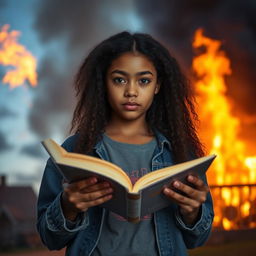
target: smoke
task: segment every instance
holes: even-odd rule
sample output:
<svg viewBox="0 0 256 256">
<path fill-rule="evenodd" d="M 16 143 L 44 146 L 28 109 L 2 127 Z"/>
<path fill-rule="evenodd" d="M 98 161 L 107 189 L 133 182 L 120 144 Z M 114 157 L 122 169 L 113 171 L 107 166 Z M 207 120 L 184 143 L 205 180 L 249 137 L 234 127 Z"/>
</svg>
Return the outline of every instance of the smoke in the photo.
<svg viewBox="0 0 256 256">
<path fill-rule="evenodd" d="M 6 138 L 4 134 L 0 131 L 0 152 L 2 153 L 4 151 L 9 150 L 13 148 L 13 146 L 12 146 L 8 143 Z"/>
<path fill-rule="evenodd" d="M 35 144 L 30 144 L 25 146 L 21 149 L 20 153 L 23 154 L 36 158 L 41 158 L 41 159 L 45 156 L 45 152 L 43 152 L 43 150 L 41 146 L 37 143 Z"/>
<path fill-rule="evenodd" d="M 6 107 L 4 106 L 0 106 L 0 121 L 2 118 L 11 117 L 17 117 L 17 113 L 16 113 L 12 111 Z"/>
<path fill-rule="evenodd" d="M 196 29 L 200 27 L 204 29 L 206 36 L 222 41 L 223 47 L 231 61 L 232 65 L 231 67 L 233 71 L 232 76 L 227 77 L 228 87 L 228 93 L 236 102 L 238 107 L 243 109 L 247 113 L 256 114 L 256 108 L 253 95 L 256 95 L 256 88 L 254 84 L 256 74 L 254 71 L 256 63 L 256 18 L 255 14 L 256 8 L 256 2 L 252 0 L 245 1 L 239 0 L 212 1 L 196 0 L 173 0 L 175 1 L 161 0 L 156 3 L 154 0 L 144 1 L 138 1 L 138 7 L 139 13 L 143 16 L 145 26 L 150 27 L 155 36 L 160 39 L 168 45 L 172 45 L 173 53 L 180 61 L 183 65 L 187 73 L 191 72 L 191 64 L 194 53 L 191 48 L 194 33 Z M 241 87 L 243 91 L 241 96 Z"/>
<path fill-rule="evenodd" d="M 123 30 L 151 33 L 157 39 L 164 44 L 178 60 L 187 75 L 193 78 L 191 67 L 192 59 L 195 53 L 192 49 L 193 34 L 197 28 L 202 27 L 205 31 L 206 36 L 222 41 L 224 49 L 231 60 L 233 72 L 231 76 L 227 77 L 228 95 L 234 102 L 235 111 L 241 111 L 247 116 L 252 116 L 256 114 L 256 108 L 253 95 L 256 95 L 256 87 L 254 86 L 255 76 L 254 68 L 256 64 L 255 31 L 256 25 L 255 11 L 256 2 L 252 0 L 245 1 L 241 0 L 212 0 L 208 1 L 202 0 L 164 0 L 120 1 L 116 0 L 108 1 L 86 1 L 82 0 L 76 1 L 60 0 L 54 1 L 46 0 L 39 3 L 35 16 L 34 28 L 45 51 L 45 58 L 40 62 L 39 77 L 39 84 L 37 89 L 33 107 L 29 116 L 30 126 L 39 136 L 45 137 L 57 130 L 63 129 L 67 133 L 75 103 L 74 94 L 72 87 L 73 78 L 82 60 L 95 45 L 107 37 Z M 255 126 L 254 122 L 251 126 Z"/>
<path fill-rule="evenodd" d="M 7 3 L 6 0 L 0 0 L 0 10 L 6 7 Z"/>
<path fill-rule="evenodd" d="M 68 120 L 71 119 L 69 115 L 72 110 L 72 105 L 74 101 L 73 97 L 72 88 L 72 79 L 68 76 L 68 72 L 61 72 L 58 68 L 59 62 L 57 58 L 50 55 L 47 55 L 41 63 L 39 71 L 39 83 L 37 88 L 33 106 L 29 114 L 30 128 L 43 138 L 47 137 L 54 132 L 54 131 L 58 125 L 65 129 L 64 133 L 67 129 Z M 63 123 L 63 115 L 67 116 L 65 121 Z"/>
<path fill-rule="evenodd" d="M 13 149 L 13 146 L 7 141 L 7 137 L 5 132 L 1 129 L 0 132 L 0 153 L 4 152 L 5 151 Z M 3 124 L 4 120 L 4 119 L 9 118 L 13 118 L 17 117 L 17 114 L 9 109 L 3 105 L 4 106 L 0 106 L 0 123 Z"/>
<path fill-rule="evenodd" d="M 67 134 L 75 103 L 74 94 L 72 87 L 74 75 L 76 74 L 80 64 L 91 48 L 107 37 L 123 30 L 131 30 L 139 28 L 141 24 L 134 13 L 135 10 L 133 1 L 128 0 L 122 1 L 87 1 L 81 0 L 77 1 L 61 0 L 53 1 L 48 0 L 40 2 L 35 15 L 34 28 L 45 51 L 43 59 L 40 63 L 39 76 L 39 83 L 35 93 L 34 104 L 29 116 L 29 121 L 31 129 L 42 138 L 47 137 L 55 131 L 63 134 Z"/>
<path fill-rule="evenodd" d="M 78 0 L 74 2 L 70 2 L 69 0 L 61 0 L 54 1 L 46 0 L 39 3 L 37 15 L 35 22 L 35 28 L 39 33 L 40 40 L 44 43 L 64 37 L 70 50 L 78 47 L 80 51 L 92 46 L 96 43 L 110 35 L 126 29 L 131 30 L 138 29 L 141 25 L 139 20 L 136 16 L 135 1 L 128 0 L 118 1 L 120 0 L 102 1 Z"/>
</svg>

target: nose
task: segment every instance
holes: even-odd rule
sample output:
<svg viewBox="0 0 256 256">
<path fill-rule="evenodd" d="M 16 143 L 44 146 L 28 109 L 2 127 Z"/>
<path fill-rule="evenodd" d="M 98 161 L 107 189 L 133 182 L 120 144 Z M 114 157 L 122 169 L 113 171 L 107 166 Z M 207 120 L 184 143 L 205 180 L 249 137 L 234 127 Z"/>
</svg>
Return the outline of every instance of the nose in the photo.
<svg viewBox="0 0 256 256">
<path fill-rule="evenodd" d="M 127 97 L 136 97 L 138 96 L 138 92 L 137 87 L 135 82 L 130 82 L 130 84 L 129 82 L 125 88 L 124 96 Z"/>
</svg>

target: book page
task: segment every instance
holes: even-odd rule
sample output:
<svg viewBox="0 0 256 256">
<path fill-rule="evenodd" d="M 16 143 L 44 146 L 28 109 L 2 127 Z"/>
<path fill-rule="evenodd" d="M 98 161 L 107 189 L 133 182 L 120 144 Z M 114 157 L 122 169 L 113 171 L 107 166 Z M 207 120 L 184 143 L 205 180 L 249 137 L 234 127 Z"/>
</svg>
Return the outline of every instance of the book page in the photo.
<svg viewBox="0 0 256 256">
<path fill-rule="evenodd" d="M 210 155 L 182 163 L 175 165 L 170 166 L 147 174 L 140 178 L 134 185 L 133 190 L 132 192 L 136 193 L 142 189 L 154 183 L 162 180 L 168 178 L 173 177 L 181 172 L 190 171 L 198 174 L 207 170 L 209 166 L 216 156 L 214 155 Z M 185 174 L 188 175 L 189 173 Z M 202 164 L 205 163 L 204 165 Z"/>
</svg>

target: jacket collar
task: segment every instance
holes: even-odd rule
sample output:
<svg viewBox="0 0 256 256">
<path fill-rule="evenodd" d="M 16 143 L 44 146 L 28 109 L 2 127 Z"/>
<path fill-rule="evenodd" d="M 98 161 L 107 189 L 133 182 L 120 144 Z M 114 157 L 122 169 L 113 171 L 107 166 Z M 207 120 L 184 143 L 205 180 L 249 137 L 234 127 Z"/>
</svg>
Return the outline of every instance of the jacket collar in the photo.
<svg viewBox="0 0 256 256">
<path fill-rule="evenodd" d="M 170 142 L 163 134 L 156 130 L 155 131 L 155 135 L 158 142 L 159 147 L 162 147 L 163 149 L 164 145 L 167 145 L 170 151 L 172 147 L 171 148 L 171 144 Z"/>
</svg>

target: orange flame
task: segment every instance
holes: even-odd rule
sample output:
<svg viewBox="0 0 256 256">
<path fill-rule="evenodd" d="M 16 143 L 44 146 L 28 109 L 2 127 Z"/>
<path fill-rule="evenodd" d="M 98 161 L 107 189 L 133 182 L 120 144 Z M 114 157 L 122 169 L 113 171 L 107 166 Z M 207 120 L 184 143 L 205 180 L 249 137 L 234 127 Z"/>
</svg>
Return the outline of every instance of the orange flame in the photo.
<svg viewBox="0 0 256 256">
<path fill-rule="evenodd" d="M 209 183 L 212 185 L 252 184 L 256 184 L 256 156 L 246 156 L 246 146 L 244 142 L 238 138 L 238 134 L 240 127 L 240 120 L 232 114 L 232 103 L 226 95 L 227 89 L 224 79 L 226 75 L 230 75 L 232 71 L 230 65 L 230 61 L 227 57 L 224 51 L 220 50 L 221 42 L 204 36 L 202 29 L 198 29 L 195 33 L 193 48 L 205 47 L 205 52 L 194 58 L 192 65 L 194 71 L 199 78 L 195 83 L 195 87 L 197 95 L 198 106 L 199 106 L 198 112 L 201 119 L 201 128 L 200 133 L 203 140 L 212 153 L 217 154 L 217 157 L 208 175 Z M 226 229 L 232 229 L 232 219 L 236 217 L 237 213 L 233 210 L 240 205 L 241 215 L 245 216 L 249 216 L 250 206 L 249 202 L 241 202 L 240 196 L 239 192 L 234 189 L 224 188 L 219 196 L 226 199 L 220 202 L 216 199 L 216 206 L 220 206 L 221 203 L 225 204 L 229 218 L 224 217 L 221 224 Z M 216 209 L 216 213 L 215 224 L 219 224 L 221 212 L 220 209 Z M 245 187 L 242 192 L 244 196 L 248 196 Z"/>
<path fill-rule="evenodd" d="M 36 86 L 37 82 L 36 64 L 36 60 L 34 56 L 22 45 L 17 42 L 20 32 L 14 31 L 8 32 L 9 25 L 4 25 L 0 31 L 0 64 L 7 66 L 12 66 L 15 68 L 8 71 L 3 78 L 2 82 L 10 85 L 11 88 L 14 88 L 23 85 L 26 79 L 32 86 Z"/>
</svg>

